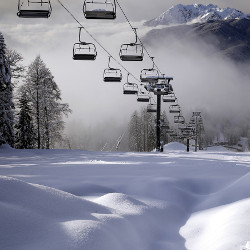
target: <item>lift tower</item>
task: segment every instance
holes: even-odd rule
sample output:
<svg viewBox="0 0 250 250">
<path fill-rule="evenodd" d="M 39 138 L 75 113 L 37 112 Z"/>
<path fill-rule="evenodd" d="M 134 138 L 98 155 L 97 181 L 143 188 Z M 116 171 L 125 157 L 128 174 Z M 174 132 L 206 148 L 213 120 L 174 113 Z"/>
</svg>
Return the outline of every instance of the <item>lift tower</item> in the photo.
<svg viewBox="0 0 250 250">
<path fill-rule="evenodd" d="M 162 96 L 167 96 L 165 95 L 173 94 L 173 89 L 171 84 L 170 83 L 171 80 L 173 80 L 173 77 L 167 77 L 164 75 L 158 77 L 158 81 L 157 83 L 153 82 L 150 83 L 150 82 L 144 87 L 148 90 L 147 91 L 154 93 L 157 97 L 157 101 L 156 128 L 156 149 L 157 151 L 161 151 L 161 104 Z"/>
</svg>

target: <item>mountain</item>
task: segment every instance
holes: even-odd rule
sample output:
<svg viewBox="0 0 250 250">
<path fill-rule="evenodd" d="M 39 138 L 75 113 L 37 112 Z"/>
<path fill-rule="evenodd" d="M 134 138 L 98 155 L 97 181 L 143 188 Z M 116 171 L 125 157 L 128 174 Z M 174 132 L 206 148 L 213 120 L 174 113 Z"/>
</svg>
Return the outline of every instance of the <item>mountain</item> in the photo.
<svg viewBox="0 0 250 250">
<path fill-rule="evenodd" d="M 157 29 L 153 29 L 146 34 L 143 39 L 144 43 L 151 46 L 158 45 L 160 40 L 167 44 L 167 39 L 177 38 L 185 43 L 185 41 L 194 41 L 201 40 L 207 44 L 211 44 L 220 51 L 220 53 L 238 62 L 250 62 L 250 19 L 243 18 L 245 19 L 218 20 L 215 21 L 211 20 L 207 22 L 201 23 L 196 23 L 188 25 L 169 26 L 165 28 Z"/>
<path fill-rule="evenodd" d="M 249 15 L 247 15 L 240 11 L 232 8 L 220 8 L 217 6 L 212 4 L 206 5 L 199 4 L 189 5 L 185 5 L 179 4 L 172 7 L 166 11 L 158 17 L 144 23 L 144 25 L 149 26 L 155 27 L 159 25 L 165 25 L 180 24 L 201 22 L 205 22 L 213 20 L 215 21 L 220 20 L 241 19 L 250 17 Z"/>
</svg>

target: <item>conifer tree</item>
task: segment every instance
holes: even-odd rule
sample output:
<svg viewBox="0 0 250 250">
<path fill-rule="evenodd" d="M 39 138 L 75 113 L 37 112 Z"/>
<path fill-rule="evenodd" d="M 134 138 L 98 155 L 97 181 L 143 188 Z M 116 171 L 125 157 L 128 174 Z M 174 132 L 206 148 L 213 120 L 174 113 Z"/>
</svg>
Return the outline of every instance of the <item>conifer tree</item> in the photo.
<svg viewBox="0 0 250 250">
<path fill-rule="evenodd" d="M 2 33 L 0 33 L 0 145 L 6 143 L 7 143 L 11 146 L 14 147 L 14 131 L 13 127 L 14 121 L 14 112 L 13 114 L 14 105 L 12 99 L 12 94 L 11 75 L 10 68 L 7 61 L 6 54 L 6 47 Z"/>
<path fill-rule="evenodd" d="M 15 50 L 10 49 L 6 49 L 6 59 L 8 64 L 9 64 L 11 72 L 12 83 L 14 87 L 15 87 L 18 82 L 23 78 L 24 74 L 25 68 L 22 64 L 23 59 L 22 55 Z"/>
<path fill-rule="evenodd" d="M 38 55 L 28 68 L 25 80 L 23 87 L 27 94 L 32 105 L 32 116 L 34 123 L 34 128 L 36 136 L 36 146 L 38 149 L 43 148 L 49 149 L 49 148 L 53 147 L 54 143 L 62 139 L 62 133 L 64 126 L 63 116 L 66 115 L 67 116 L 71 111 L 68 104 L 61 102 L 61 93 L 57 85 L 54 80 L 54 78 L 50 71 L 42 60 Z"/>
<path fill-rule="evenodd" d="M 139 114 L 136 110 L 131 117 L 131 119 L 129 125 L 129 150 L 132 151 L 136 151 L 140 152 L 145 151 L 152 151 L 155 147 L 155 142 L 156 138 L 155 131 L 155 115 L 147 112 L 146 108 L 142 108 Z"/>
<path fill-rule="evenodd" d="M 27 95 L 27 93 L 23 92 L 22 91 L 20 97 L 18 100 L 18 106 L 20 110 L 18 114 L 17 113 L 18 118 L 18 122 L 15 126 L 16 130 L 16 148 L 23 149 L 30 149 L 34 148 L 35 137 L 33 125 L 32 120 L 32 111 Z"/>
</svg>

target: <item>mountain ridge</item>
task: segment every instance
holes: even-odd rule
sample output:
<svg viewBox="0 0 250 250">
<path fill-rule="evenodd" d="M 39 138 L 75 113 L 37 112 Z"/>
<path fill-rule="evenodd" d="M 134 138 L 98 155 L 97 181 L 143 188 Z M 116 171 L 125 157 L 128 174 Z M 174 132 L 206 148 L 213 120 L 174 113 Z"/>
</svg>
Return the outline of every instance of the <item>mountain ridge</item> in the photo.
<svg viewBox="0 0 250 250">
<path fill-rule="evenodd" d="M 211 4 L 205 5 L 201 4 L 185 5 L 179 4 L 172 7 L 160 15 L 160 16 L 153 19 L 145 22 L 144 25 L 154 27 L 161 25 L 187 24 L 188 23 L 200 23 L 210 21 L 222 20 L 239 19 L 249 19 L 250 15 L 245 14 L 238 10 L 229 7 L 225 8 L 220 8 L 216 5 Z"/>
<path fill-rule="evenodd" d="M 201 23 L 196 23 L 188 25 L 184 24 L 175 26 L 169 26 L 162 28 L 155 28 L 150 31 L 145 35 L 143 39 L 144 43 L 148 45 L 153 46 L 161 41 L 167 44 L 166 40 L 173 37 L 185 43 L 185 41 L 196 41 L 201 40 L 207 44 L 211 44 L 222 54 L 228 57 L 237 62 L 250 62 L 250 19 L 243 18 L 245 19 L 218 20 L 211 20 L 207 22 Z"/>
</svg>

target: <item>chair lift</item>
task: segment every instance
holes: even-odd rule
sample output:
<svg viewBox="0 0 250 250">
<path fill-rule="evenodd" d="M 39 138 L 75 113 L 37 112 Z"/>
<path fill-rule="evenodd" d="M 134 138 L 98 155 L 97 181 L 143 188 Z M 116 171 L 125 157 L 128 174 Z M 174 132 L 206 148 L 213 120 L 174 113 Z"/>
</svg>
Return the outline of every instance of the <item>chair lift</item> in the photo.
<svg viewBox="0 0 250 250">
<path fill-rule="evenodd" d="M 167 95 L 164 95 L 163 98 L 163 102 L 175 102 L 176 101 L 176 97 L 175 94 L 171 94 Z"/>
<path fill-rule="evenodd" d="M 129 75 L 130 75 L 128 72 L 127 79 L 127 84 L 126 82 L 123 86 L 123 94 L 132 94 L 130 95 L 138 94 L 138 85 L 135 83 L 133 83 L 129 82 Z"/>
<path fill-rule="evenodd" d="M 178 136 L 177 132 L 174 131 L 168 135 L 172 136 L 170 137 L 177 137 Z"/>
<path fill-rule="evenodd" d="M 79 27 L 79 42 L 74 44 L 73 49 L 73 59 L 76 60 L 94 60 L 96 59 L 97 53 L 95 45 L 93 43 L 89 43 L 83 42 L 81 40 L 81 31 L 83 27 Z"/>
<path fill-rule="evenodd" d="M 185 123 L 181 123 L 178 125 L 178 129 L 182 131 L 183 131 L 187 128 L 187 124 Z"/>
<path fill-rule="evenodd" d="M 18 5 L 18 9 L 17 16 L 21 18 L 49 18 L 51 14 L 52 10 L 52 6 L 51 5 L 50 0 L 40 0 L 35 1 L 27 0 L 19 0 Z"/>
<path fill-rule="evenodd" d="M 165 132 L 168 134 L 170 134 L 174 133 L 174 130 L 170 128 L 168 130 L 167 128 Z"/>
<path fill-rule="evenodd" d="M 149 94 L 141 90 L 140 90 L 137 96 L 137 102 L 149 102 L 150 101 L 150 97 Z"/>
<path fill-rule="evenodd" d="M 161 80 L 160 83 L 156 83 L 154 86 L 154 94 L 157 95 L 167 95 L 173 93 L 173 89 L 171 84 L 170 83 L 171 79 L 172 80 L 174 79 L 171 77 L 165 77 L 164 73 L 163 75 L 164 76 L 157 78 Z"/>
<path fill-rule="evenodd" d="M 136 28 L 133 28 L 136 37 L 136 41 L 134 43 L 126 44 L 122 44 L 120 50 L 120 59 L 123 61 L 142 61 L 143 59 L 144 54 L 143 51 L 143 47 L 141 43 L 138 43 L 138 38 L 136 30 Z"/>
<path fill-rule="evenodd" d="M 157 104 L 152 104 L 151 102 L 151 98 L 150 100 L 150 104 L 147 105 L 147 112 L 152 113 L 156 113 L 157 111 Z"/>
<path fill-rule="evenodd" d="M 180 115 L 176 116 L 174 116 L 174 123 L 180 124 L 184 124 L 185 123 L 185 119 L 184 116 Z"/>
<path fill-rule="evenodd" d="M 110 66 L 110 62 L 111 56 L 109 56 L 109 59 L 108 68 L 104 70 L 103 78 L 104 82 L 121 82 L 122 78 L 122 73 L 120 69 L 111 68 Z"/>
<path fill-rule="evenodd" d="M 162 120 L 161 122 L 161 126 L 160 124 L 161 128 L 169 130 L 170 128 L 169 122 L 167 121 Z"/>
<path fill-rule="evenodd" d="M 180 113 L 181 111 L 181 109 L 179 105 L 177 104 L 173 105 L 170 105 L 169 110 L 170 113 Z"/>
<path fill-rule="evenodd" d="M 85 0 L 83 6 L 83 12 L 86 19 L 107 19 L 112 20 L 116 18 L 116 0 L 114 0 L 110 2 L 106 0 L 104 2 L 103 0 L 99 1 L 95 1 Z"/>
<path fill-rule="evenodd" d="M 140 78 L 141 82 L 157 83 L 158 82 L 159 74 L 158 70 L 154 68 L 155 64 L 153 59 L 155 58 L 153 57 L 151 57 L 151 59 L 153 63 L 153 67 L 150 69 L 143 69 L 141 72 Z"/>
</svg>

